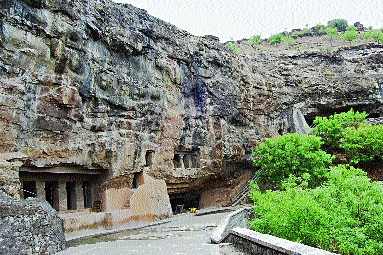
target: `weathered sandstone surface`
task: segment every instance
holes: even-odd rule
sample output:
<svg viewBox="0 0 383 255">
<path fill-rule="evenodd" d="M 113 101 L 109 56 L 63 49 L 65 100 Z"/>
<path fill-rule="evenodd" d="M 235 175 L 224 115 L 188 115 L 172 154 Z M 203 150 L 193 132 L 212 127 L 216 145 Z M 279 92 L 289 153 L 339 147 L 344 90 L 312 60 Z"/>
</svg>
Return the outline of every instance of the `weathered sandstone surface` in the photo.
<svg viewBox="0 0 383 255">
<path fill-rule="evenodd" d="M 132 175 L 143 170 L 155 178 L 165 180 L 171 198 L 188 191 L 199 194 L 205 190 L 230 186 L 230 181 L 237 178 L 251 168 L 251 152 L 258 141 L 264 138 L 290 132 L 307 132 L 308 124 L 316 115 L 326 115 L 353 107 L 357 110 L 365 110 L 375 117 L 381 116 L 383 101 L 383 49 L 381 45 L 362 45 L 338 49 L 330 53 L 312 49 L 300 51 L 286 50 L 271 50 L 255 51 L 250 54 L 236 54 L 230 51 L 213 36 L 196 37 L 150 15 L 145 11 L 129 5 L 119 5 L 105 0 L 1 0 L 0 8 L 0 153 L 18 152 L 26 155 L 23 165 L 36 168 L 59 167 L 77 167 L 84 171 L 101 169 L 103 189 L 116 188 L 132 185 Z"/>
</svg>

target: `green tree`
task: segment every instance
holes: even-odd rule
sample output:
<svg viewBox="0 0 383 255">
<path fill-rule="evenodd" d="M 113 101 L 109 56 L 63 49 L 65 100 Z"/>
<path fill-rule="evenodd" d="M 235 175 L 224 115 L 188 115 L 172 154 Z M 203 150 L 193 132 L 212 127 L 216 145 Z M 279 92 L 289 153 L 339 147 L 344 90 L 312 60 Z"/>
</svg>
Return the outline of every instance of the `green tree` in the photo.
<svg viewBox="0 0 383 255">
<path fill-rule="evenodd" d="M 338 30 L 337 29 L 337 28 L 328 27 L 325 29 L 325 33 L 329 36 L 330 40 L 331 47 L 333 44 L 333 42 L 334 38 L 338 36 L 339 34 Z"/>
<path fill-rule="evenodd" d="M 259 144 L 255 149 L 253 153 L 254 160 L 253 164 L 260 169 L 257 172 L 260 182 L 274 184 L 278 187 L 280 187 L 282 180 L 292 175 L 299 177 L 308 172 L 312 177 L 311 185 L 315 185 L 321 181 L 327 172 L 327 167 L 331 164 L 334 157 L 321 150 L 322 141 L 319 137 L 310 135 L 300 135 L 295 133 L 282 135 L 276 138 L 270 138 Z"/>
<path fill-rule="evenodd" d="M 275 34 L 273 35 L 268 39 L 271 44 L 278 44 L 282 42 L 283 38 L 284 37 L 280 34 Z"/>
<path fill-rule="evenodd" d="M 368 114 L 364 112 L 359 113 L 358 110 L 356 113 L 352 108 L 348 112 L 336 113 L 328 117 L 321 117 L 317 116 L 313 122 L 315 126 L 312 131 L 312 134 L 321 137 L 324 143 L 323 145 L 327 148 L 331 150 L 336 150 L 340 144 L 340 140 L 344 137 L 344 133 L 347 127 L 358 127 L 360 123 L 364 121 Z"/>
<path fill-rule="evenodd" d="M 335 19 L 328 21 L 328 26 L 333 28 L 337 28 L 339 32 L 340 31 L 341 32 L 345 31 L 348 26 L 348 21 L 344 19 Z"/>
<path fill-rule="evenodd" d="M 372 125 L 364 123 L 360 125 L 359 124 L 358 128 L 352 127 L 346 128 L 346 129 L 340 143 L 341 148 L 345 149 L 347 157 L 350 161 L 351 164 L 355 164 L 368 162 L 376 160 L 383 160 L 383 125 Z"/>
<path fill-rule="evenodd" d="M 343 40 L 345 41 L 349 41 L 351 46 L 351 42 L 356 40 L 358 36 L 358 32 L 355 30 L 347 30 L 342 36 Z"/>
</svg>

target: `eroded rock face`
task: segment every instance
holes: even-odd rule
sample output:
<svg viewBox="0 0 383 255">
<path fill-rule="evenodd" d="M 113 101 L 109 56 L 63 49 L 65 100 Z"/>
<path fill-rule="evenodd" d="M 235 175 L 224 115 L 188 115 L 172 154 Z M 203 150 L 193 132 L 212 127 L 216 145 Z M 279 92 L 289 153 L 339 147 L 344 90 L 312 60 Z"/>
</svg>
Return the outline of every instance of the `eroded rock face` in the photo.
<svg viewBox="0 0 383 255">
<path fill-rule="evenodd" d="M 104 186 L 112 186 L 114 180 L 146 169 L 147 174 L 166 181 L 170 195 L 190 190 L 200 191 L 225 186 L 227 181 L 239 177 L 244 170 L 251 168 L 251 153 L 257 142 L 263 138 L 294 131 L 304 132 L 307 127 L 302 119 L 330 113 L 351 107 L 379 115 L 382 109 L 382 48 L 377 45 L 338 50 L 331 54 L 318 51 L 262 51 L 244 55 L 232 53 L 213 36 L 195 37 L 130 5 L 122 5 L 100 0 L 61 1 L 55 0 L 3 0 L 0 4 L 0 153 L 21 152 L 29 157 L 25 164 L 39 168 L 64 165 L 78 166 L 82 169 L 102 169 Z"/>
<path fill-rule="evenodd" d="M 65 240 L 62 220 L 58 217 L 57 213 L 47 202 L 32 198 L 21 201 L 13 198 L 0 191 L 0 246 L 1 254 L 53 254 L 65 248 Z"/>
</svg>

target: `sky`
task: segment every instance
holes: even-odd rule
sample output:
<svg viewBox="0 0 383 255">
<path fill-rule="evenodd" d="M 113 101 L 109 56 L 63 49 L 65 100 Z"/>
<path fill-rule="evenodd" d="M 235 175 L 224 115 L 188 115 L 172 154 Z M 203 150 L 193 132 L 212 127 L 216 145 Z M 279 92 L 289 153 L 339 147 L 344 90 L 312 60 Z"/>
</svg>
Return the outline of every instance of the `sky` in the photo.
<svg viewBox="0 0 383 255">
<path fill-rule="evenodd" d="M 268 38 L 270 35 L 284 31 L 289 31 L 294 28 L 312 27 L 318 24 L 326 25 L 327 21 L 338 18 L 345 18 L 350 24 L 359 21 L 366 27 L 383 28 L 383 0 L 377 0 L 368 1 L 360 0 L 246 0 L 136 0 L 113 0 L 117 2 L 129 3 L 136 7 L 147 10 L 149 14 L 168 22 L 195 35 L 214 35 L 219 37 L 221 42 L 225 42 L 231 40 L 238 40 L 260 34 L 264 38 Z"/>
</svg>

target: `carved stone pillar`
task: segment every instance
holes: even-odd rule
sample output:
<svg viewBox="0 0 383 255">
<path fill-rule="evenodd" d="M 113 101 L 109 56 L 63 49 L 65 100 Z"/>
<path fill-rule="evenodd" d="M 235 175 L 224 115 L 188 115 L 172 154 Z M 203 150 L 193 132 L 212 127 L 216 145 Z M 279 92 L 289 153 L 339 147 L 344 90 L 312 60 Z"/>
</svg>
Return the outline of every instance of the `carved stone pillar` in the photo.
<svg viewBox="0 0 383 255">
<path fill-rule="evenodd" d="M 58 183 L 58 201 L 59 207 L 58 205 L 59 211 L 61 211 L 67 210 L 67 195 L 66 186 L 66 182 L 61 181 L 59 182 Z"/>
<path fill-rule="evenodd" d="M 83 193 L 82 182 L 77 182 L 77 180 L 75 185 L 76 201 L 76 208 L 79 209 L 84 209 L 84 197 Z"/>
<path fill-rule="evenodd" d="M 37 198 L 44 200 L 46 199 L 45 188 L 45 182 L 41 181 L 36 181 L 36 192 Z"/>
</svg>

